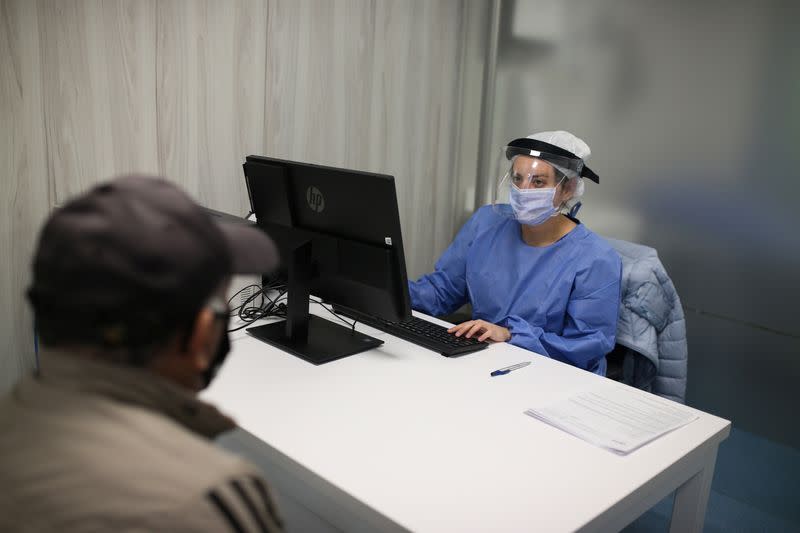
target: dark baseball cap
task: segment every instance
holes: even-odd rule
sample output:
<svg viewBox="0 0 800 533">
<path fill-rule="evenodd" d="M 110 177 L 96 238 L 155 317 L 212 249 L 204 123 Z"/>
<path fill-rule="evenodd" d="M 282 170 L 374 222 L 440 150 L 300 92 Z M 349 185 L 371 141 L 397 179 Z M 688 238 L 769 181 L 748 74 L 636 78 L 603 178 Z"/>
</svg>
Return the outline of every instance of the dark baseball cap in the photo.
<svg viewBox="0 0 800 533">
<path fill-rule="evenodd" d="M 40 234 L 33 262 L 33 279 L 28 295 L 40 322 L 47 322 L 47 331 L 57 329 L 60 337 L 77 342 L 98 342 L 117 344 L 138 344 L 161 337 L 181 319 L 191 319 L 226 278 L 233 274 L 269 274 L 278 265 L 278 253 L 272 240 L 256 226 L 216 221 L 177 186 L 162 178 L 131 175 L 100 184 L 57 209 L 46 222 Z"/>
</svg>

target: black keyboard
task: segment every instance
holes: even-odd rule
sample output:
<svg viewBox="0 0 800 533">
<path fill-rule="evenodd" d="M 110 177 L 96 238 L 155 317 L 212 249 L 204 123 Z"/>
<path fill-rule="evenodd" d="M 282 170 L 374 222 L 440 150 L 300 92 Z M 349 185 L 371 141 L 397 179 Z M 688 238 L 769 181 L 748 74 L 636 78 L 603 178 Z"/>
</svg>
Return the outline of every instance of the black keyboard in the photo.
<svg viewBox="0 0 800 533">
<path fill-rule="evenodd" d="M 459 356 L 484 349 L 489 345 L 485 342 L 481 342 L 474 338 L 457 337 L 447 332 L 448 328 L 416 317 L 400 322 L 394 322 L 353 311 L 349 309 L 336 306 L 334 308 L 336 313 L 346 316 L 373 327 L 449 357 Z"/>
</svg>

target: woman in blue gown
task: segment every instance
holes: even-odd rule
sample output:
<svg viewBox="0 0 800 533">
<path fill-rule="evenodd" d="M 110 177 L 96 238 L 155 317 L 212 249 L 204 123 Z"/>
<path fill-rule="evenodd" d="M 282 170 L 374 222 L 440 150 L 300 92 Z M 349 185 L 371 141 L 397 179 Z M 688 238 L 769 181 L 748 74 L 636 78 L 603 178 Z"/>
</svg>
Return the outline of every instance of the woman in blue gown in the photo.
<svg viewBox="0 0 800 533">
<path fill-rule="evenodd" d="M 409 283 L 412 307 L 428 314 L 441 316 L 451 313 L 468 302 L 472 305 L 473 319 L 450 328 L 451 333 L 497 342 L 506 342 L 601 375 L 606 375 L 606 354 L 613 350 L 620 299 L 621 262 L 617 253 L 603 240 L 574 218 L 583 190 L 583 177 L 599 183 L 599 177 L 583 163 L 591 152 L 584 142 L 566 131 L 541 133 L 513 141 L 504 147 L 500 158 L 502 169 L 494 202 L 477 210 L 438 261 L 433 272 Z"/>
</svg>

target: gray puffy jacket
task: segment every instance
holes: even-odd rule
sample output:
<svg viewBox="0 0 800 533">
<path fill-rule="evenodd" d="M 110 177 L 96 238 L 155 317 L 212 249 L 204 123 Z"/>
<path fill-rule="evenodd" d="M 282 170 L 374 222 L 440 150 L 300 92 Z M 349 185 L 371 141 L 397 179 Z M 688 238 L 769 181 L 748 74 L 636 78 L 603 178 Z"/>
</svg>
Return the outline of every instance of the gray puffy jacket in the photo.
<svg viewBox="0 0 800 533">
<path fill-rule="evenodd" d="M 615 239 L 606 239 L 619 254 L 622 261 L 621 305 L 616 338 L 617 343 L 643 355 L 655 366 L 656 373 L 651 391 L 660 396 L 683 403 L 685 399 L 688 355 L 684 314 L 678 295 L 672 282 L 659 259 L 655 249 L 645 246 Z"/>
</svg>

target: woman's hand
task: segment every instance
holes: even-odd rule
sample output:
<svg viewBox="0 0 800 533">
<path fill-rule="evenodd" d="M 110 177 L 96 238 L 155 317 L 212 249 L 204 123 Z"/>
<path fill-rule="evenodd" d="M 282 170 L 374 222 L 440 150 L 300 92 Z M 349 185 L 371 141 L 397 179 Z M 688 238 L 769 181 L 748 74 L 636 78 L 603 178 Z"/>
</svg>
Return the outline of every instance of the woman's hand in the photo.
<svg viewBox="0 0 800 533">
<path fill-rule="evenodd" d="M 478 341 L 484 341 L 489 340 L 495 342 L 503 342 L 508 341 L 511 337 L 510 331 L 506 328 L 483 320 L 471 320 L 457 325 L 450 328 L 448 332 L 454 334 L 458 337 L 463 336 L 470 338 L 479 333 Z"/>
</svg>

